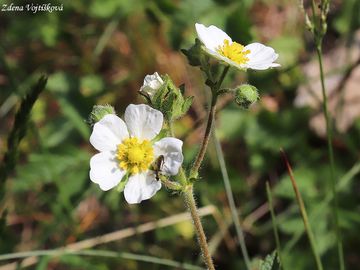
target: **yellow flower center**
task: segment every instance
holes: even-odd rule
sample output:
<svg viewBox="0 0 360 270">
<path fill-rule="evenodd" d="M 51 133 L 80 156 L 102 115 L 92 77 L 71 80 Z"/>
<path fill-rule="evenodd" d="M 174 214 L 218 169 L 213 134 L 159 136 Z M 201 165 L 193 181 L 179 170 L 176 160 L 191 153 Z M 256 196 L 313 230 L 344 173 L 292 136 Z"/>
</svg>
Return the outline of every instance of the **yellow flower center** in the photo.
<svg viewBox="0 0 360 270">
<path fill-rule="evenodd" d="M 250 59 L 246 56 L 250 53 L 250 50 L 248 50 L 244 51 L 244 46 L 236 42 L 232 42 L 231 45 L 229 41 L 225 39 L 223 45 L 218 47 L 217 52 L 223 56 L 229 59 L 238 64 L 243 64 L 247 63 Z"/>
<path fill-rule="evenodd" d="M 146 140 L 140 141 L 138 138 L 134 137 L 125 139 L 122 143 L 117 146 L 117 152 L 116 156 L 118 160 L 120 168 L 132 174 L 136 174 L 147 170 L 154 159 L 154 151 L 150 141 Z"/>
</svg>

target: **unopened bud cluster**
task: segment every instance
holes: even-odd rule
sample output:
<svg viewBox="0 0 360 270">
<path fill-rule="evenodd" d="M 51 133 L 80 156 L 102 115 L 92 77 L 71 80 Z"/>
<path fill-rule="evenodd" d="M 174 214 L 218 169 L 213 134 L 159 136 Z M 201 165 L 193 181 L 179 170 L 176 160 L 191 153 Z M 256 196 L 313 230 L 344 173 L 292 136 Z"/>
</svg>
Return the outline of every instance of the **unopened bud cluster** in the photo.
<svg viewBox="0 0 360 270">
<path fill-rule="evenodd" d="M 168 121 L 172 121 L 177 119 L 184 115 L 189 109 L 192 103 L 193 97 L 184 97 L 184 87 L 177 88 L 172 81 L 168 75 L 161 76 L 156 72 L 151 75 L 147 75 L 144 80 L 144 83 L 139 92 L 148 102 L 152 107 L 162 112 Z"/>
</svg>

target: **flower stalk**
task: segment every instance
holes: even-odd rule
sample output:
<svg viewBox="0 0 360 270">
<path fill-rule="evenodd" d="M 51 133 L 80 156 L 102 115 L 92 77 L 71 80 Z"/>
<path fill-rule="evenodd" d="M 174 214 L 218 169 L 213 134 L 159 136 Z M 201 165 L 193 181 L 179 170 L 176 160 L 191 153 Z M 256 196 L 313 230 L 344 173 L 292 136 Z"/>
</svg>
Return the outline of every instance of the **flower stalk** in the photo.
<svg viewBox="0 0 360 270">
<path fill-rule="evenodd" d="M 337 240 L 337 244 L 338 254 L 339 258 L 340 270 L 345 270 L 344 255 L 342 241 L 342 237 L 340 228 L 339 224 L 338 205 L 338 198 L 336 189 L 335 168 L 334 153 L 332 143 L 332 132 L 330 115 L 329 115 L 327 103 L 327 98 L 324 81 L 324 76 L 322 58 L 322 50 L 321 45 L 317 47 L 317 54 L 319 63 L 321 84 L 322 89 L 323 103 L 324 119 L 325 117 L 326 126 L 327 140 L 328 152 L 330 163 L 330 170 L 331 188 L 333 195 L 333 204 L 332 210 L 334 219 L 335 229 Z"/>
<path fill-rule="evenodd" d="M 207 121 L 205 133 L 202 141 L 201 144 L 199 152 L 195 160 L 194 165 L 191 170 L 190 177 L 191 178 L 197 178 L 198 176 L 198 171 L 204 158 L 210 138 L 212 128 L 216 112 L 216 108 L 217 96 L 213 94 L 212 93 L 212 97 L 211 106 L 209 112 L 208 121 Z"/>
<path fill-rule="evenodd" d="M 201 145 L 200 149 L 190 173 L 190 178 L 195 178 L 195 180 L 198 176 L 198 171 L 204 158 L 210 138 L 216 112 L 216 104 L 218 96 L 218 92 L 220 88 L 222 83 L 226 76 L 230 67 L 230 66 L 227 65 L 223 70 L 223 71 L 217 83 L 212 86 L 211 89 L 212 95 L 211 102 L 208 119 L 204 136 Z"/>
<path fill-rule="evenodd" d="M 332 211 L 337 241 L 337 245 L 339 261 L 340 270 L 345 270 L 344 254 L 342 240 L 341 230 L 339 225 L 338 208 L 338 198 L 336 188 L 335 165 L 332 141 L 333 134 L 332 133 L 331 118 L 328 109 L 328 103 L 325 84 L 322 55 L 322 42 L 327 30 L 327 17 L 329 10 L 330 0 L 321 0 L 319 6 L 319 14 L 317 17 L 315 0 L 311 1 L 312 20 L 310 20 L 304 8 L 302 7 L 305 17 L 307 26 L 313 35 L 315 43 L 317 56 L 319 64 L 321 87 L 323 100 L 322 104 L 326 126 L 327 143 L 328 147 L 328 153 L 330 164 L 331 189 L 333 194 Z"/>
<path fill-rule="evenodd" d="M 193 166 L 190 172 L 189 179 L 196 179 L 198 176 L 198 171 L 201 165 L 204 158 L 211 135 L 212 130 L 216 112 L 216 104 L 219 90 L 223 81 L 227 74 L 230 66 L 226 66 L 223 70 L 218 81 L 212 84 L 211 89 L 212 96 L 208 119 L 204 136 L 201 145 L 199 152 L 196 158 Z M 211 256 L 204 231 L 202 225 L 201 221 L 198 214 L 195 200 L 193 192 L 193 184 L 188 184 L 183 191 L 185 201 L 192 218 L 196 232 L 199 244 L 201 249 L 204 261 L 209 270 L 215 269 Z"/>
<path fill-rule="evenodd" d="M 196 231 L 198 242 L 200 246 L 204 262 L 209 270 L 215 270 L 214 264 L 210 254 L 205 233 L 199 216 L 198 213 L 196 203 L 193 192 L 193 186 L 194 185 L 190 184 L 184 189 L 183 194 L 187 208 L 190 213 Z"/>
</svg>

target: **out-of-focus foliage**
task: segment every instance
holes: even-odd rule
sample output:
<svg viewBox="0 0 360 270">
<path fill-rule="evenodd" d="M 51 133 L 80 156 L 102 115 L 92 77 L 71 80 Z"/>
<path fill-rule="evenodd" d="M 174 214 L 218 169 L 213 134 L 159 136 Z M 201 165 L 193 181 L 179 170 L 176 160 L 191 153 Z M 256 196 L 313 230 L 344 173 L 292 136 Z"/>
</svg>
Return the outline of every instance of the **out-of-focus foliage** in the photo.
<svg viewBox="0 0 360 270">
<path fill-rule="evenodd" d="M 11 129 L 18 102 L 41 73 L 49 73 L 49 79 L 46 90 L 35 104 L 27 136 L 20 146 L 21 156 L 16 170 L 6 182 L 6 226 L 0 226 L 0 253 L 40 249 L 51 249 L 117 230 L 164 218 L 185 211 L 181 198 L 162 189 L 155 197 L 136 206 L 129 206 L 116 191 L 101 192 L 88 178 L 89 160 L 94 151 L 88 141 L 91 129 L 86 120 L 94 104 L 112 104 L 120 115 L 128 104 L 144 102 L 137 93 L 145 75 L 157 71 L 161 74 L 169 74 L 176 85 L 186 84 L 186 96 L 195 96 L 190 112 L 175 125 L 175 134 L 184 140 L 185 163 L 192 162 L 203 133 L 198 121 L 207 116 L 204 106 L 207 96 L 201 72 L 188 64 L 180 49 L 190 47 L 195 38 L 194 22 L 218 25 L 242 45 L 257 41 L 273 46 L 279 54 L 280 69 L 266 71 L 232 72 L 224 83 L 225 87 L 232 88 L 243 83 L 250 83 L 259 89 L 260 101 L 248 110 L 242 110 L 223 95 L 217 120 L 217 130 L 222 142 L 235 198 L 243 221 L 247 246 L 253 260 L 263 259 L 275 249 L 270 217 L 266 206 L 261 208 L 266 201 L 265 181 L 270 180 L 276 199 L 275 206 L 287 270 L 315 269 L 306 236 L 300 234 L 297 241 L 295 236 L 303 231 L 303 227 L 292 189 L 279 153 L 281 147 L 287 152 L 307 208 L 314 233 L 326 269 L 337 269 L 332 217 L 329 210 L 330 176 L 327 154 L 326 139 L 310 128 L 309 121 L 320 112 L 308 107 L 295 107 L 294 102 L 300 85 L 313 92 L 312 83 L 302 69 L 314 56 L 313 42 L 306 31 L 297 1 L 253 0 L 236 1 L 228 0 L 177 1 L 167 0 L 152 1 L 140 0 L 78 0 L 74 1 L 51 1 L 54 5 L 63 3 L 63 12 L 0 12 L 0 155 L 5 153 L 7 135 Z M 199 252 L 196 246 L 191 223 L 184 222 L 177 225 L 154 230 L 100 246 L 105 249 L 138 253 L 198 264 Z M 348 269 L 356 269 L 360 263 L 359 177 L 355 175 L 339 192 L 340 220 Z M 324 58 L 339 46 L 351 46 L 360 26 L 359 0 L 334 0 L 331 5 L 328 34 L 324 41 Z M 218 208 L 224 222 L 230 222 L 228 205 L 214 147 L 210 145 L 207 159 L 201 170 L 202 179 L 196 186 L 199 207 L 211 204 Z M 132 261 L 71 255 L 52 260 L 46 256 L 38 262 L 38 269 L 165 269 L 161 266 Z M 360 121 L 358 116 L 345 132 L 335 131 L 334 143 L 337 179 L 341 178 L 359 159 L 360 139 Z M 214 250 L 215 263 L 219 269 L 245 269 L 238 246 L 234 245 L 235 233 L 231 225 L 228 234 Z M 221 230 L 212 217 L 204 217 L 203 221 L 210 241 Z M 357 59 L 350 54 L 339 70 L 329 66 L 330 73 L 342 75 Z M 24 1 L 2 1 L 19 5 Z"/>
</svg>

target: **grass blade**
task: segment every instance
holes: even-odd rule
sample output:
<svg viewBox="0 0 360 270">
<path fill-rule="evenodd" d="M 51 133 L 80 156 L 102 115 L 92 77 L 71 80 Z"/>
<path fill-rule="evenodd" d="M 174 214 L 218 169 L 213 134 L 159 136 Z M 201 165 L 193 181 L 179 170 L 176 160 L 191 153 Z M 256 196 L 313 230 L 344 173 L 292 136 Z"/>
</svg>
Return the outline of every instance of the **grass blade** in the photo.
<svg viewBox="0 0 360 270">
<path fill-rule="evenodd" d="M 3 162 L 0 166 L 0 201 L 2 200 L 5 191 L 3 187 L 7 178 L 9 173 L 15 169 L 16 163 L 18 155 L 18 147 L 20 143 L 24 136 L 25 136 L 32 107 L 45 87 L 47 82 L 47 76 L 42 76 L 38 81 L 32 88 L 28 94 L 22 99 L 19 109 L 15 116 L 15 119 L 13 127 L 8 137 L 7 142 L 7 151 L 4 156 Z"/>
<path fill-rule="evenodd" d="M 225 188 L 226 194 L 230 208 L 232 217 L 235 227 L 242 254 L 246 265 L 247 269 L 251 269 L 249 255 L 246 246 L 244 236 L 239 220 L 238 214 L 235 203 L 230 182 L 227 170 L 223 153 L 220 142 L 216 134 L 216 129 L 213 133 L 213 138 L 215 145 L 218 161 L 220 166 L 223 179 Z"/>
<path fill-rule="evenodd" d="M 56 249 L 52 250 L 41 250 L 25 252 L 13 253 L 0 255 L 0 261 L 14 259 L 19 259 L 36 256 L 54 256 L 71 255 L 92 256 L 99 257 L 116 258 L 120 258 L 150 263 L 172 267 L 179 269 L 194 270 L 204 270 L 204 268 L 197 266 L 185 263 L 178 262 L 173 260 L 160 258 L 152 256 L 123 252 L 121 253 L 111 251 L 103 250 L 86 250 L 78 251 L 63 249 Z"/>
<path fill-rule="evenodd" d="M 316 247 L 315 240 L 311 227 L 308 220 L 308 216 L 305 207 L 302 197 L 297 186 L 295 178 L 290 164 L 286 156 L 285 152 L 281 149 L 280 151 L 282 155 L 285 164 L 287 168 L 290 179 L 295 193 L 296 199 L 300 209 L 301 216 L 303 220 L 304 225 L 310 244 L 311 248 L 316 264 L 318 270 L 323 270 L 323 268 L 321 260 L 318 252 Z"/>
</svg>

